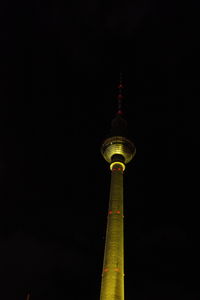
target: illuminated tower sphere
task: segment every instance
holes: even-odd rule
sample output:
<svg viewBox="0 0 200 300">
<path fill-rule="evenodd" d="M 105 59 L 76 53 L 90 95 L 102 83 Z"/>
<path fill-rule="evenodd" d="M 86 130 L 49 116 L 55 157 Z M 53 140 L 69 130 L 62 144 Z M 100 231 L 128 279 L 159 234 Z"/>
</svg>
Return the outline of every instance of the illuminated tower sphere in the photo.
<svg viewBox="0 0 200 300">
<path fill-rule="evenodd" d="M 123 208 L 123 173 L 125 169 L 125 165 L 132 160 L 136 152 L 136 149 L 134 145 L 127 137 L 127 122 L 122 116 L 121 104 L 123 96 L 122 95 L 122 89 L 123 87 L 120 79 L 118 99 L 118 110 L 116 116 L 112 122 L 110 136 L 102 143 L 101 152 L 105 160 L 110 164 L 111 176 L 110 194 L 109 203 L 106 237 L 101 285 L 100 300 L 124 300 L 124 238 L 123 219 L 124 215 Z"/>
</svg>

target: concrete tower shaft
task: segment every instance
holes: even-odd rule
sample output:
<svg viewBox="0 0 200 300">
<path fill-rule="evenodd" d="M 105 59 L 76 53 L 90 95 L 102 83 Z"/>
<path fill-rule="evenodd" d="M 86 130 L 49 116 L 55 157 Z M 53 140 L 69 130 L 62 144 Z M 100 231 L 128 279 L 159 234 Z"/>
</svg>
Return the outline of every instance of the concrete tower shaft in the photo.
<svg viewBox="0 0 200 300">
<path fill-rule="evenodd" d="M 102 276 L 101 291 L 100 300 L 124 300 L 124 245 L 123 236 L 124 238 L 123 229 L 123 167 L 121 163 L 116 163 L 112 164 L 111 177 L 110 195 L 109 204 L 108 215 L 106 237 L 103 267 Z"/>
</svg>

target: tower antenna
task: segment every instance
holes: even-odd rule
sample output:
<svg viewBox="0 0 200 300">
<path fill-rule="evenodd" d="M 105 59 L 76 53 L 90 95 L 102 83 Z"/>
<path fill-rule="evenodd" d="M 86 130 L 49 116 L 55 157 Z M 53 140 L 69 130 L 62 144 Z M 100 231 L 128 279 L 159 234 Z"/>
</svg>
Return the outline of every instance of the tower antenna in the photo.
<svg viewBox="0 0 200 300">
<path fill-rule="evenodd" d="M 117 113 L 118 115 L 122 115 L 123 114 L 122 107 L 122 101 L 124 97 L 123 94 L 123 90 L 124 88 L 123 83 L 123 79 L 122 72 L 120 72 L 120 78 L 118 88 L 118 93 L 117 97 L 118 101 L 118 109 Z"/>
</svg>

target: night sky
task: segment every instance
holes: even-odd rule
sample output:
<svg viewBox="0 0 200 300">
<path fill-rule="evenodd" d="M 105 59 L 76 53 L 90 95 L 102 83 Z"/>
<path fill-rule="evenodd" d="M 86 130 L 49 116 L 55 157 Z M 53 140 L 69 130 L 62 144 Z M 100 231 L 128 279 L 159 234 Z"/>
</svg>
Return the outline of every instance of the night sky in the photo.
<svg viewBox="0 0 200 300">
<path fill-rule="evenodd" d="M 129 126 L 129 133 L 137 148 L 136 158 L 128 165 L 124 174 L 125 220 L 125 300 L 171 300 L 200 299 L 199 278 L 200 261 L 199 256 L 199 160 L 199 113 L 198 104 L 200 95 L 199 20 L 199 5 L 192 1 L 180 5 L 174 1 L 117 1 L 99 1 L 95 0 L 77 1 L 1 1 L 0 6 L 1 19 L 0 36 L 0 168 L 0 300 L 24 300 L 30 290 L 31 300 L 76 299 L 99 300 L 110 180 L 109 166 L 100 155 L 100 145 L 110 128 L 110 123 L 115 114 L 117 103 L 116 97 L 120 71 L 123 72 L 125 90 L 124 110 Z"/>
</svg>

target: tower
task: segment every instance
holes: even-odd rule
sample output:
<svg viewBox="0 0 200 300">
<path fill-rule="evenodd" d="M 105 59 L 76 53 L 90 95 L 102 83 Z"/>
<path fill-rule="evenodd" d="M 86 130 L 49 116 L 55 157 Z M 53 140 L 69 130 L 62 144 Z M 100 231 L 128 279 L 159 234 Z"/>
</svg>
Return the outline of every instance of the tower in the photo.
<svg viewBox="0 0 200 300">
<path fill-rule="evenodd" d="M 30 300 L 30 293 L 28 293 L 27 296 L 26 300 Z"/>
<path fill-rule="evenodd" d="M 116 116 L 112 121 L 110 134 L 108 138 L 104 140 L 101 146 L 101 152 L 104 158 L 110 165 L 111 175 L 111 179 L 109 203 L 107 225 L 105 246 L 102 276 L 100 298 L 100 300 L 124 300 L 124 243 L 123 198 L 123 174 L 125 169 L 125 165 L 132 160 L 136 152 L 136 149 L 134 145 L 127 137 L 127 121 L 121 116 L 123 115 L 122 108 L 122 101 L 123 97 L 122 92 L 123 87 L 121 77 L 120 79 L 120 83 L 118 87 L 119 91 L 118 96 L 118 110 Z"/>
</svg>

